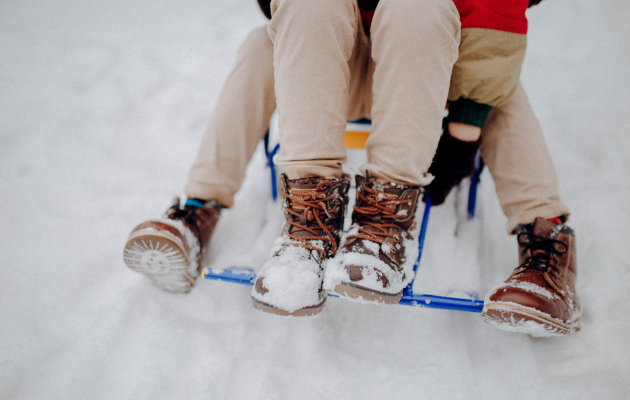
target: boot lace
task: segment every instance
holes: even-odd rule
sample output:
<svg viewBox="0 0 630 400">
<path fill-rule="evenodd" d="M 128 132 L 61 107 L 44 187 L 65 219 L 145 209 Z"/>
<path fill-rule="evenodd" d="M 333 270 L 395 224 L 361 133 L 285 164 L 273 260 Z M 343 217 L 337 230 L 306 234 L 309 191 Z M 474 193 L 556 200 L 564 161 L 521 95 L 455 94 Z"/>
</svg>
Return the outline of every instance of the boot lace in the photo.
<svg viewBox="0 0 630 400">
<path fill-rule="evenodd" d="M 406 215 L 396 214 L 395 211 L 398 205 L 411 203 L 412 199 L 400 200 L 398 196 L 391 194 L 387 194 L 382 191 L 370 188 L 366 186 L 364 190 L 367 195 L 361 192 L 358 193 L 359 200 L 362 200 L 361 206 L 356 205 L 353 210 L 359 223 L 358 230 L 358 234 L 350 235 L 347 238 L 359 238 L 382 244 L 384 243 L 385 238 L 394 238 L 397 242 L 399 239 L 393 234 L 388 232 L 386 228 L 399 228 L 399 226 L 392 223 L 382 221 L 385 219 L 393 220 L 406 218 Z"/>
<path fill-rule="evenodd" d="M 530 232 L 523 232 L 518 234 L 517 238 L 519 245 L 524 246 L 523 254 L 529 250 L 531 255 L 515 271 L 513 275 L 521 272 L 527 269 L 532 269 L 544 272 L 553 272 L 556 277 L 559 272 L 557 257 L 561 257 L 567 252 L 568 247 L 564 242 L 546 237 L 535 235 Z"/>
<path fill-rule="evenodd" d="M 326 197 L 324 192 L 332 183 L 328 180 L 324 180 L 319 182 L 315 190 L 304 191 L 304 195 L 300 196 L 296 196 L 281 189 L 282 195 L 289 200 L 288 207 L 283 205 L 284 210 L 293 216 L 293 220 L 286 220 L 293 228 L 289 230 L 288 236 L 295 242 L 289 243 L 285 243 L 282 245 L 291 245 L 317 251 L 326 257 L 326 250 L 311 244 L 310 241 L 320 240 L 328 244 L 331 248 L 332 255 L 336 254 L 337 248 L 337 243 L 333 234 L 334 226 L 325 224 L 320 217 L 322 214 L 332 219 L 331 214 L 339 212 L 339 207 L 335 207 L 331 209 L 327 208 L 325 203 L 339 196 L 336 193 Z M 303 232 L 304 230 L 313 236 L 298 236 L 294 233 Z M 317 222 L 317 227 L 308 227 L 309 222 Z M 294 211 L 295 208 L 304 208 L 302 213 Z M 318 229 L 322 234 L 318 233 Z"/>
</svg>

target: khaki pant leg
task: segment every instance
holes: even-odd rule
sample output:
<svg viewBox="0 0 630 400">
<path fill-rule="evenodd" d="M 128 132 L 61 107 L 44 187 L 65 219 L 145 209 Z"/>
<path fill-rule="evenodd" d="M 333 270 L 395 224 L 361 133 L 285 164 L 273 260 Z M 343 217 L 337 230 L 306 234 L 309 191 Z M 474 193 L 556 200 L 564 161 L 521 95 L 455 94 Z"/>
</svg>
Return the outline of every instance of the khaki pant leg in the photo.
<svg viewBox="0 0 630 400">
<path fill-rule="evenodd" d="M 356 0 L 273 0 L 271 4 L 272 18 L 268 25 L 268 31 L 274 45 L 274 60 L 278 117 L 281 147 L 278 163 L 282 165 L 290 180 L 315 176 L 338 179 L 342 173 L 342 164 L 347 160 L 342 136 L 345 130 L 348 102 L 348 88 L 350 73 L 348 62 L 352 54 L 360 20 Z"/>
<path fill-rule="evenodd" d="M 188 196 L 203 199 L 215 199 L 228 208 L 233 205 L 233 197 L 240 187 L 245 175 L 246 168 L 258 144 L 268 130 L 270 118 L 275 109 L 275 99 L 273 69 L 273 47 L 265 26 L 252 31 L 240 47 L 236 64 L 226 82 L 211 120 L 198 151 L 197 157 L 191 168 L 185 191 Z"/>
<path fill-rule="evenodd" d="M 372 51 L 371 55 L 375 66 L 373 81 L 372 132 L 366 143 L 369 163 L 361 169 L 382 181 L 419 185 L 427 185 L 433 177 L 427 173 L 439 141 L 444 107 L 446 103 L 452 68 L 458 57 L 458 48 L 460 37 L 460 24 L 458 11 L 451 0 L 420 1 L 416 0 L 381 0 L 375 12 L 371 28 Z"/>
<path fill-rule="evenodd" d="M 375 64 L 371 57 L 371 41 L 362 28 L 358 30 L 356 41 L 351 58 L 348 62 L 350 71 L 349 92 L 349 103 L 347 113 L 347 121 L 355 121 L 362 118 L 371 119 L 371 113 L 373 96 L 372 91 L 373 79 Z"/>
<path fill-rule="evenodd" d="M 481 154 L 493 178 L 501 207 L 508 220 L 507 229 L 511 234 L 518 224 L 530 224 L 538 217 L 549 218 L 568 216 L 569 210 L 560 200 L 556 173 L 546 145 L 540 125 L 534 114 L 523 87 L 519 84 L 515 93 L 505 104 L 492 110 L 482 132 Z"/>
</svg>

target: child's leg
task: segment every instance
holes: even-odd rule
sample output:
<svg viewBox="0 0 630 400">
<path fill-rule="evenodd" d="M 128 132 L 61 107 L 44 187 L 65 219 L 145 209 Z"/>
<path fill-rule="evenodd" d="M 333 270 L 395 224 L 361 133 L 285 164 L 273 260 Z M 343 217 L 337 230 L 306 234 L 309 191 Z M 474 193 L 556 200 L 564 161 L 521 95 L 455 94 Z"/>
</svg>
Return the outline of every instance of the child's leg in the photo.
<svg viewBox="0 0 630 400">
<path fill-rule="evenodd" d="M 456 9 L 450 0 L 425 1 L 409 0 L 381 0 L 375 12 L 371 27 L 372 50 L 371 55 L 375 66 L 373 79 L 372 132 L 366 144 L 369 165 L 363 167 L 369 176 L 357 178 L 357 197 L 352 218 L 353 222 L 345 241 L 335 257 L 327 263 L 324 288 L 350 300 L 394 304 L 400 300 L 404 288 L 413 277 L 413 265 L 418 256 L 417 237 L 419 231 L 415 218 L 421 187 L 429 183 L 432 178 L 427 172 L 439 140 L 444 107 L 446 102 L 452 67 L 457 58 L 459 38 L 459 22 Z"/>
<path fill-rule="evenodd" d="M 452 67 L 458 56 L 460 25 L 457 11 L 451 0 L 422 1 L 412 0 L 400 0 L 392 1 L 382 0 L 376 9 L 371 27 L 372 57 L 376 65 L 374 75 L 372 117 L 372 132 L 366 145 L 370 163 L 364 168 L 378 180 L 423 186 L 430 182 L 430 177 L 427 173 L 440 137 L 443 112 L 449 88 Z"/>
<path fill-rule="evenodd" d="M 280 160 L 289 179 L 296 179 L 317 176 L 328 178 L 340 178 L 342 174 L 341 166 L 346 159 L 343 141 L 348 104 L 348 85 L 350 77 L 348 62 L 351 56 L 360 22 L 356 0 L 273 0 L 271 4 L 272 18 L 268 26 L 269 34 L 274 44 L 274 59 L 277 103 L 281 138 Z"/>
<path fill-rule="evenodd" d="M 258 144 L 265 134 L 269 126 L 269 121 L 276 107 L 273 74 L 273 45 L 269 38 L 266 27 L 261 27 L 252 31 L 240 48 L 236 64 L 225 84 L 217 103 L 216 108 L 198 151 L 198 155 L 190 171 L 186 191 L 187 196 L 208 200 L 213 199 L 219 201 L 224 207 L 232 207 L 233 197 L 240 187 L 244 178 L 246 168 Z"/>
<path fill-rule="evenodd" d="M 520 84 L 516 91 L 507 103 L 492 110 L 482 132 L 481 153 L 496 185 L 496 192 L 504 213 L 508 219 L 507 228 L 510 233 L 520 224 L 531 224 L 536 217 L 551 218 L 568 215 L 570 210 L 560 201 L 556 172 L 548 152 L 540 125 L 532 110 L 526 94 Z"/>
<path fill-rule="evenodd" d="M 346 161 L 343 140 L 348 106 L 349 60 L 352 54 L 360 21 L 356 0 L 274 0 L 271 4 L 272 18 L 268 26 L 269 35 L 274 44 L 274 73 L 281 142 L 281 160 L 286 172 L 280 179 L 280 193 L 287 223 L 274 245 L 269 259 L 259 270 L 252 292 L 252 305 L 262 311 L 281 315 L 304 316 L 317 314 L 322 310 L 326 301 L 326 294 L 322 289 L 325 261 L 334 255 L 339 245 L 350 183 L 349 176 L 342 176 L 341 164 Z"/>
</svg>

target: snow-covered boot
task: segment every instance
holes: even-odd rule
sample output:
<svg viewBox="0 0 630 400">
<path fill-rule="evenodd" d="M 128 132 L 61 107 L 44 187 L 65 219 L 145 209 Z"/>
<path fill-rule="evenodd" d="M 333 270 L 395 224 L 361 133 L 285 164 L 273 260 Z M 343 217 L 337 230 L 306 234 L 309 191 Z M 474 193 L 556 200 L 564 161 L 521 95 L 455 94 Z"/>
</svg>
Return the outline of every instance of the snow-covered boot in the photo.
<svg viewBox="0 0 630 400">
<path fill-rule="evenodd" d="M 482 314 L 485 321 L 503 330 L 526 333 L 536 336 L 547 336 L 573 333 L 580 329 L 580 304 L 575 292 L 576 272 L 576 244 L 573 230 L 565 225 L 538 217 L 532 225 L 522 225 L 517 228 L 520 258 L 520 264 L 502 285 L 490 292 L 486 300 Z"/>
<path fill-rule="evenodd" d="M 419 197 L 421 190 L 421 186 L 408 186 L 391 183 L 378 183 L 374 179 L 357 176 L 357 198 L 352 217 L 353 223 L 348 233 L 347 240 L 335 257 L 328 262 L 324 286 L 326 290 L 337 294 L 350 300 L 394 304 L 400 300 L 403 290 L 413 277 L 413 265 L 417 259 L 418 251 L 417 239 L 419 232 L 415 217 Z"/>
<path fill-rule="evenodd" d="M 347 192 L 350 185 L 350 177 L 346 175 L 340 179 L 307 178 L 289 181 L 284 173 L 280 180 L 280 191 L 283 198 L 284 213 L 287 221 L 280 236 L 275 242 L 269 259 L 259 271 L 252 293 L 252 303 L 255 308 L 266 312 L 280 315 L 307 316 L 319 313 L 325 305 L 326 295 L 322 288 L 326 260 L 334 256 L 338 247 L 343 227 L 343 221 L 347 205 Z"/>
<path fill-rule="evenodd" d="M 184 207 L 180 207 L 180 199 L 176 198 L 173 204 L 166 212 L 164 218 L 144 222 L 133 229 L 126 243 L 123 256 L 125 264 L 131 269 L 146 275 L 156 286 L 166 291 L 187 293 L 191 290 L 200 274 L 203 254 L 208 248 L 210 239 L 219 217 L 221 207 L 216 201 L 209 201 L 204 204 L 192 205 L 190 201 Z"/>
</svg>

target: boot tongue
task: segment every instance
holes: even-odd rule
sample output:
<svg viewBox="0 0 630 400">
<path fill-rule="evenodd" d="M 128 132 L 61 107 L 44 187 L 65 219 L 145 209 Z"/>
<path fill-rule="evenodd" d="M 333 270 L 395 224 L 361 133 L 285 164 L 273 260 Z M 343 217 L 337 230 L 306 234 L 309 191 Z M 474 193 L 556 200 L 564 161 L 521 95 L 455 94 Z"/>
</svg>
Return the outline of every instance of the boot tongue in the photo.
<svg viewBox="0 0 630 400">
<path fill-rule="evenodd" d="M 390 182 L 386 183 L 377 182 L 374 178 L 368 178 L 365 182 L 365 186 L 372 189 L 384 193 L 372 195 L 378 200 L 398 200 L 405 190 L 405 186 Z M 393 204 L 390 209 L 391 213 L 395 214 L 408 207 L 403 204 L 395 206 Z M 367 219 L 372 222 L 379 223 L 383 221 L 381 213 Z M 397 223 L 396 220 L 387 219 L 386 222 L 391 223 Z M 376 228 L 364 228 L 370 231 L 374 231 L 379 230 Z M 357 186 L 359 191 L 359 182 L 357 179 Z M 387 195 L 393 195 L 387 199 Z M 406 229 L 408 227 L 402 227 Z"/>
<path fill-rule="evenodd" d="M 541 218 L 537 218 L 534 223 L 532 230 L 532 235 L 548 238 L 552 238 L 552 233 L 556 225 L 557 224 L 553 222 L 546 219 Z"/>
<path fill-rule="evenodd" d="M 299 180 L 287 181 L 287 188 L 292 195 L 303 199 L 307 198 L 311 201 L 327 197 L 330 188 L 332 184 L 331 180 L 327 180 L 320 178 L 305 178 Z M 300 206 L 296 206 L 294 210 L 300 210 L 305 207 Z M 325 181 L 329 182 L 322 185 L 320 184 Z"/>
<path fill-rule="evenodd" d="M 303 190 L 316 189 L 318 185 L 322 180 L 322 178 L 314 177 L 310 178 L 306 178 L 294 180 L 287 180 L 287 187 L 290 189 L 301 189 Z"/>
<path fill-rule="evenodd" d="M 381 191 L 387 194 L 392 194 L 398 196 L 400 196 L 404 190 L 403 186 L 391 182 L 387 183 L 383 183 L 370 179 L 367 184 L 370 188 Z"/>
</svg>

